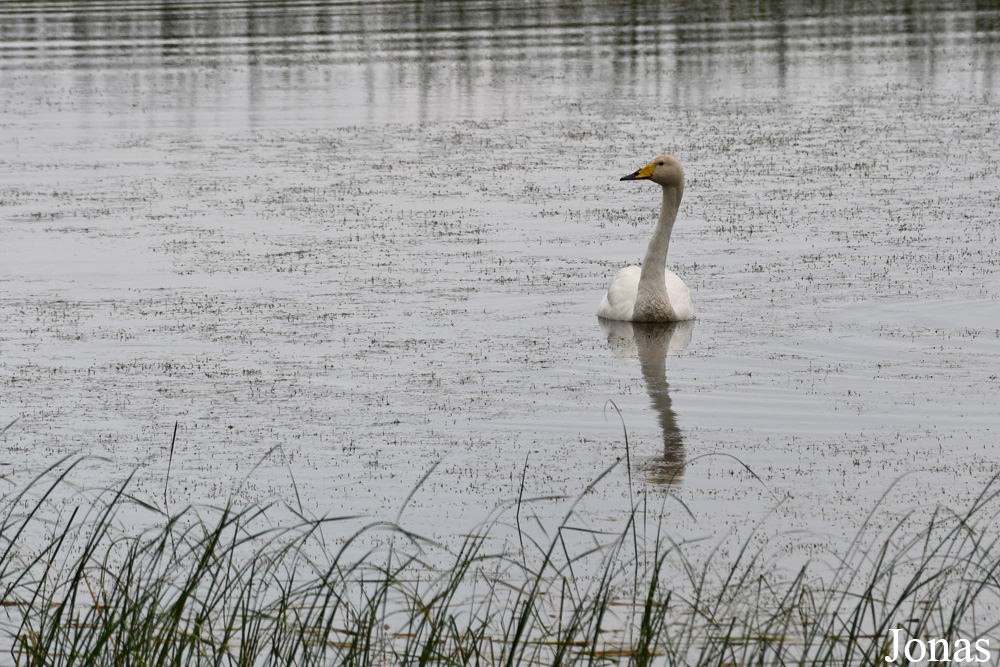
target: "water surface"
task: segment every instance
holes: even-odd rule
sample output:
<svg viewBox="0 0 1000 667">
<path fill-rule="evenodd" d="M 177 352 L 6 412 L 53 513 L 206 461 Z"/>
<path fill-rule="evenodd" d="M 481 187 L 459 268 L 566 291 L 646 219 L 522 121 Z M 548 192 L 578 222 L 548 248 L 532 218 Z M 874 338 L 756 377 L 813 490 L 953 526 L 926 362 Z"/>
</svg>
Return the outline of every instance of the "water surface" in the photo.
<svg viewBox="0 0 1000 667">
<path fill-rule="evenodd" d="M 139 469 L 136 493 L 160 502 L 175 421 L 180 425 L 168 484 L 173 503 L 300 498 L 312 513 L 394 514 L 424 471 L 441 462 L 406 511 L 413 528 L 440 536 L 521 493 L 576 494 L 628 450 L 632 468 L 617 466 L 580 506 L 594 526 L 614 528 L 634 499 L 645 493 L 679 535 L 718 537 L 767 519 L 795 553 L 836 547 L 895 480 L 891 508 L 965 503 L 997 471 L 1000 335 L 997 227 L 1000 193 L 998 54 L 1000 10 L 971 3 L 840 3 L 826 10 L 806 3 L 524 3 L 485 1 L 430 3 L 0 3 L 0 423 L 21 418 L 0 440 L 0 474 L 21 480 L 70 453 L 94 454 L 77 475 L 83 487 Z M 686 189 L 668 263 L 692 288 L 700 319 L 681 330 L 601 326 L 595 309 L 615 270 L 640 260 L 660 202 L 654 185 L 618 181 L 663 150 L 676 154 L 686 167 Z"/>
</svg>

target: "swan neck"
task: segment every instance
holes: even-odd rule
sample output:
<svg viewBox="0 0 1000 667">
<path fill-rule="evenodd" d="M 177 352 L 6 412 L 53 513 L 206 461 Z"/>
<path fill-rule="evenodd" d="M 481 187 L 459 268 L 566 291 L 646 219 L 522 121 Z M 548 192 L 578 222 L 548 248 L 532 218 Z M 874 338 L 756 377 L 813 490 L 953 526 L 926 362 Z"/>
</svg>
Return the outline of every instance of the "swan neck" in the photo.
<svg viewBox="0 0 1000 667">
<path fill-rule="evenodd" d="M 640 284 L 652 281 L 655 285 L 663 286 L 666 259 L 671 235 L 683 192 L 683 186 L 663 186 L 663 199 L 659 219 L 648 246 L 642 266 Z"/>
</svg>

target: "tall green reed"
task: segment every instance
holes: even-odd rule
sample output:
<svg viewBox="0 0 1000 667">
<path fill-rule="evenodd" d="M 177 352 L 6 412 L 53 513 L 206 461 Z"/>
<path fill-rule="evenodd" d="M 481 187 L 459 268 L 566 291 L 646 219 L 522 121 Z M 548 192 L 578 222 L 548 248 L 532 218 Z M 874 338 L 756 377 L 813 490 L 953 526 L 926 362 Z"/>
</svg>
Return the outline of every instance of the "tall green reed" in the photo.
<svg viewBox="0 0 1000 667">
<path fill-rule="evenodd" d="M 523 486 L 515 501 L 500 507 L 449 547 L 406 529 L 402 508 L 395 521 L 372 521 L 358 527 L 356 517 L 306 518 L 299 507 L 291 508 L 296 519 L 273 525 L 273 505 L 190 507 L 169 513 L 130 494 L 131 478 L 106 490 L 70 491 L 77 503 L 53 503 L 80 461 L 65 460 L 0 498 L 0 596 L 6 615 L 10 662 L 19 665 L 568 665 L 572 664 L 697 665 L 885 665 L 890 629 L 901 626 L 906 637 L 979 637 L 996 632 L 1000 558 L 996 523 L 1000 486 L 995 478 L 961 511 L 939 509 L 922 518 L 913 513 L 884 526 L 875 507 L 844 552 L 789 572 L 776 565 L 764 542 L 745 536 L 732 557 L 720 549 L 692 552 L 640 498 L 615 534 L 596 532 L 578 523 L 577 502 L 606 480 L 610 467 L 572 500 L 558 523 L 529 532 L 520 522 L 525 507 L 554 498 L 527 498 Z M 146 514 L 145 529 L 129 529 L 121 514 Z M 657 529 L 649 535 L 635 526 L 652 520 Z"/>
</svg>

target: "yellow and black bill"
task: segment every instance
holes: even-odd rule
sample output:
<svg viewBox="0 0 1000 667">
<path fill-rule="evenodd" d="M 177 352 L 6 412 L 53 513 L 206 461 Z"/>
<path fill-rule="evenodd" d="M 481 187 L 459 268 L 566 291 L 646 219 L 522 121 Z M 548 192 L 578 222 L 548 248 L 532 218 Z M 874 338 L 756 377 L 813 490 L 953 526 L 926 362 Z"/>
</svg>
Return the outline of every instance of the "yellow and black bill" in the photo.
<svg viewBox="0 0 1000 667">
<path fill-rule="evenodd" d="M 656 165 L 655 163 L 650 163 L 633 173 L 623 177 L 619 180 L 623 181 L 647 179 L 651 177 Z"/>
</svg>

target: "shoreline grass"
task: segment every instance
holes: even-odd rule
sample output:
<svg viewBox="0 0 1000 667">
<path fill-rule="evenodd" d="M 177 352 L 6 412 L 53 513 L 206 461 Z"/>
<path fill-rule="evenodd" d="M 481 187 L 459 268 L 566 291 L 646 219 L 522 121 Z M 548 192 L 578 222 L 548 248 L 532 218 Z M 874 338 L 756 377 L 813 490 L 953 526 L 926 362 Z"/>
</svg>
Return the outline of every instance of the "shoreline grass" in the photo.
<svg viewBox="0 0 1000 667">
<path fill-rule="evenodd" d="M 891 628 L 904 628 L 903 638 L 993 638 L 1000 618 L 1000 537 L 995 529 L 1000 508 L 1000 484 L 995 477 L 962 512 L 939 509 L 921 518 L 911 514 L 882 527 L 875 507 L 847 549 L 828 563 L 814 560 L 791 574 L 771 565 L 771 555 L 744 541 L 729 563 L 717 551 L 691 559 L 661 521 L 651 537 L 635 527 L 651 518 L 641 504 L 623 519 L 620 533 L 588 533 L 576 520 L 575 505 L 607 472 L 599 476 L 568 508 L 561 522 L 536 535 L 521 528 L 521 513 L 533 500 L 522 497 L 495 511 L 450 549 L 405 529 L 402 507 L 396 521 L 374 521 L 354 528 L 349 517 L 305 518 L 288 525 L 271 525 L 271 506 L 188 507 L 170 515 L 129 494 L 130 479 L 107 491 L 76 492 L 77 506 L 53 509 L 50 501 L 78 462 L 65 461 L 0 500 L 0 594 L 10 661 L 16 665 L 558 665 L 581 664 L 688 665 L 885 665 Z M 158 519 L 153 527 L 129 532 L 119 515 L 139 511 Z M 990 640 L 994 662 L 1000 642 Z M 583 533 L 587 541 L 566 538 Z"/>
</svg>

